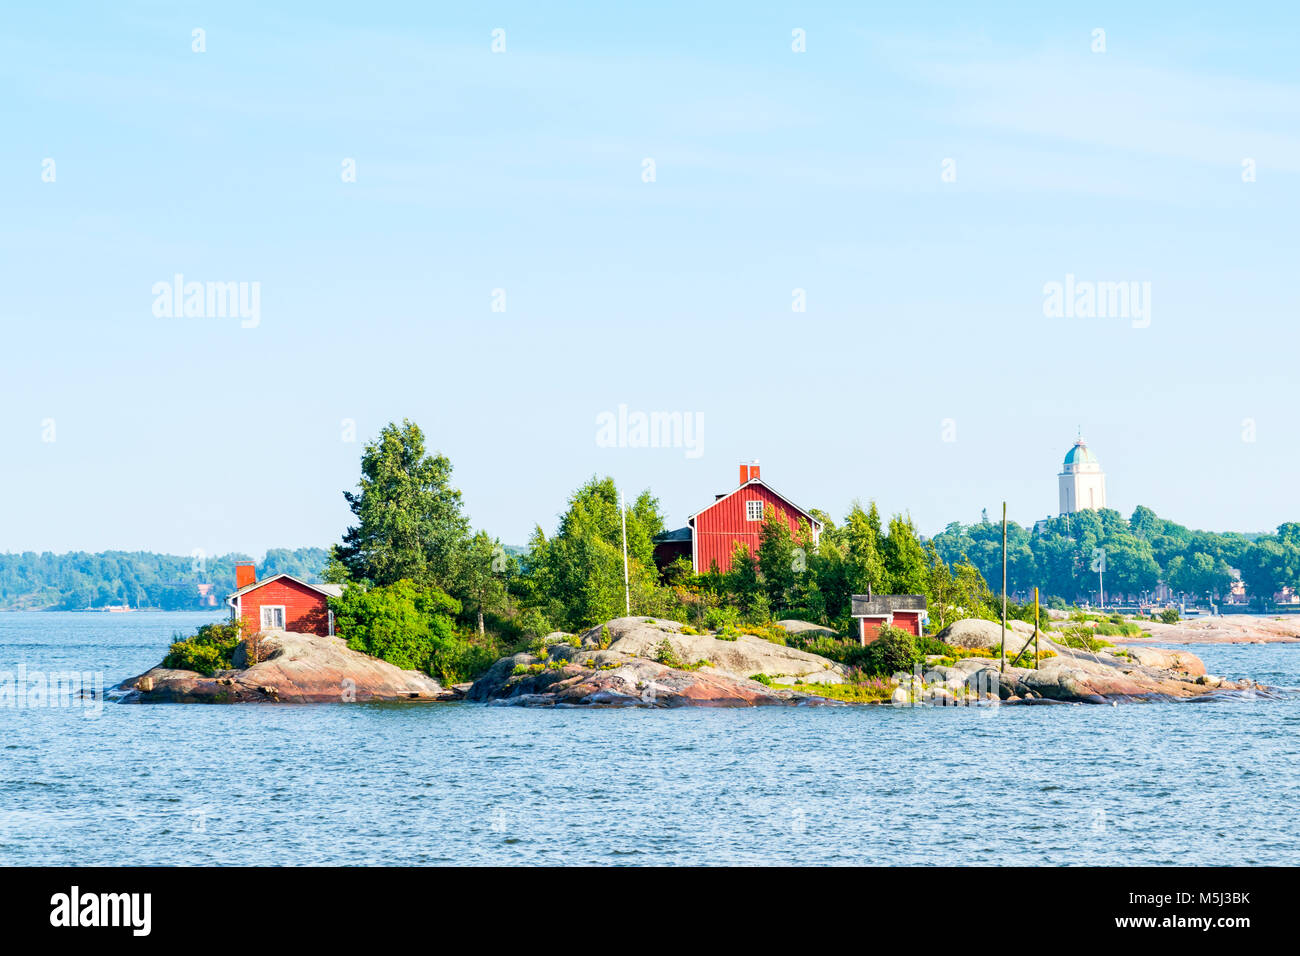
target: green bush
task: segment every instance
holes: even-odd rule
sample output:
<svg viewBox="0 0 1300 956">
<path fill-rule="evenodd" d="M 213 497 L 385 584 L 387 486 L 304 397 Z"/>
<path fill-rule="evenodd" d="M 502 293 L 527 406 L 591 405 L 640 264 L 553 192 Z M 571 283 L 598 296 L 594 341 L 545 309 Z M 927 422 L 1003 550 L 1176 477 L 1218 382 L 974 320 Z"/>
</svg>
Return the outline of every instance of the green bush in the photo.
<svg viewBox="0 0 1300 956">
<path fill-rule="evenodd" d="M 922 657 L 936 655 L 947 657 L 956 657 L 956 651 L 954 647 L 928 634 L 914 639 L 917 653 Z"/>
<path fill-rule="evenodd" d="M 750 680 L 754 681 L 769 687 L 773 685 L 773 683 L 770 677 L 764 673 L 758 673 L 750 676 Z"/>
<path fill-rule="evenodd" d="M 710 608 L 705 612 L 703 622 L 708 629 L 720 632 L 728 632 L 736 630 L 740 623 L 740 613 L 735 607 L 727 606 Z"/>
<path fill-rule="evenodd" d="M 1075 625 L 1061 629 L 1060 633 L 1053 638 L 1056 642 L 1072 649 L 1089 651 L 1095 653 L 1101 650 L 1112 646 L 1109 642 L 1097 639 L 1092 630 L 1085 626 Z"/>
<path fill-rule="evenodd" d="M 347 640 L 348 647 L 406 669 L 420 670 L 446 684 L 466 681 L 485 670 L 501 656 L 501 649 L 493 638 L 457 633 L 454 619 L 461 611 L 461 604 L 436 587 L 419 585 L 409 580 L 401 580 L 390 585 L 364 590 L 350 584 L 341 597 L 330 599 L 338 634 Z"/>
<path fill-rule="evenodd" d="M 919 663 L 922 658 L 918 650 L 916 640 L 911 634 L 899 628 L 887 625 L 881 628 L 876 639 L 861 650 L 861 665 L 856 661 L 850 662 L 861 667 L 863 671 L 870 675 L 888 675 L 898 672 L 910 672 L 915 664 Z"/>
<path fill-rule="evenodd" d="M 668 639 L 664 638 L 657 646 L 654 659 L 661 664 L 673 668 L 682 668 L 682 663 Z"/>
<path fill-rule="evenodd" d="M 1180 615 L 1178 609 L 1171 607 L 1167 607 L 1160 612 L 1159 619 L 1162 623 L 1171 625 L 1180 622 Z"/>
<path fill-rule="evenodd" d="M 233 665 L 231 658 L 240 641 L 241 620 L 224 623 L 217 623 L 200 626 L 196 634 L 188 638 L 176 637 L 161 665 L 168 668 L 196 671 L 205 676 L 211 676 L 218 670 L 230 669 Z"/>
</svg>

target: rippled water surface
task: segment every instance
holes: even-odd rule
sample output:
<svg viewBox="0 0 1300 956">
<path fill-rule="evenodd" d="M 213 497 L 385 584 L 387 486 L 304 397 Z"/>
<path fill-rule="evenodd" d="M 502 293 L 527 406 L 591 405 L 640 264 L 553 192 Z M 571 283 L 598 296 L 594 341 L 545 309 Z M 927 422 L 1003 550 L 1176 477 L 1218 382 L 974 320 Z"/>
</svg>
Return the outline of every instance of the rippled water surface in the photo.
<svg viewBox="0 0 1300 956">
<path fill-rule="evenodd" d="M 1293 807 L 1300 805 L 1300 695 L 1282 700 L 982 709 L 770 708 L 747 710 L 531 710 L 463 704 L 159 706 L 105 705 L 97 715 L 70 708 L 0 708 L 0 864 L 867 863 L 1295 864 L 1300 857 Z M 212 618 L 204 614 L 0 613 L 0 671 L 68 669 L 102 671 L 109 685 L 157 663 L 171 636 Z M 1300 686 L 1300 645 L 1195 646 L 1211 673 L 1246 676 L 1284 687 Z"/>
</svg>

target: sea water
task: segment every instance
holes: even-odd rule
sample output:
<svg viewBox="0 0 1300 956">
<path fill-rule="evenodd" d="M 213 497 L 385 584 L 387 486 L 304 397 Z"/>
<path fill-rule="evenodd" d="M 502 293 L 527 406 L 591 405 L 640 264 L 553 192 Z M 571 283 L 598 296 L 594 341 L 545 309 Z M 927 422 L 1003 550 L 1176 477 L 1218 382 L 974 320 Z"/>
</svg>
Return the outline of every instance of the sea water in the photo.
<svg viewBox="0 0 1300 956">
<path fill-rule="evenodd" d="M 1300 804 L 1300 693 L 1281 697 L 1202 702 L 979 708 L 821 707 L 734 709 L 528 709 L 468 704 L 188 705 L 17 706 L 12 697 L 0 705 L 0 864 L 1119 864 L 1293 864 L 1300 861 L 1300 837 L 1290 809 Z M 172 638 L 216 617 L 215 613 L 60 613 L 0 612 L 0 671 L 100 673 L 107 687 L 157 664 Z M 1300 687 L 1300 645 L 1194 645 L 1210 672 L 1290 688 Z"/>
</svg>

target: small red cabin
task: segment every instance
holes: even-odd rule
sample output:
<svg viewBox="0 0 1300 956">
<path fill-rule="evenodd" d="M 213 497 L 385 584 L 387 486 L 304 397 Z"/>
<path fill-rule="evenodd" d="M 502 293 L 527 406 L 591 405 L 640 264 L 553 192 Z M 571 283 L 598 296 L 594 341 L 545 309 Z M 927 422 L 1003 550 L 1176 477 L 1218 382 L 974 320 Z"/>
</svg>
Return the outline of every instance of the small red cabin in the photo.
<svg viewBox="0 0 1300 956">
<path fill-rule="evenodd" d="M 690 557 L 695 573 L 705 573 L 715 562 L 719 571 L 729 571 L 732 553 L 737 543 L 746 544 L 751 555 L 758 555 L 761 526 L 769 507 L 790 526 L 791 532 L 797 534 L 801 520 L 807 523 L 811 532 L 813 548 L 817 546 L 823 524 L 761 480 L 759 463 L 755 461 L 740 463 L 739 486 L 729 493 L 719 494 L 711 505 L 689 517 L 687 527 L 657 535 L 654 541 L 656 563 L 662 568 L 678 557 Z"/>
<path fill-rule="evenodd" d="M 231 610 L 231 620 L 243 620 L 243 634 L 250 634 L 270 630 L 283 630 L 327 636 L 333 636 L 333 617 L 327 606 L 328 597 L 341 595 L 342 587 L 334 584 L 310 584 L 283 572 L 260 581 L 256 581 L 254 565 L 237 565 L 236 572 L 237 590 L 227 597 L 226 601 Z"/>
<path fill-rule="evenodd" d="M 901 629 L 915 636 L 920 636 L 927 613 L 927 600 L 925 595 L 851 595 L 852 615 L 857 620 L 860 643 L 864 646 L 876 640 L 882 627 L 888 625 Z"/>
</svg>

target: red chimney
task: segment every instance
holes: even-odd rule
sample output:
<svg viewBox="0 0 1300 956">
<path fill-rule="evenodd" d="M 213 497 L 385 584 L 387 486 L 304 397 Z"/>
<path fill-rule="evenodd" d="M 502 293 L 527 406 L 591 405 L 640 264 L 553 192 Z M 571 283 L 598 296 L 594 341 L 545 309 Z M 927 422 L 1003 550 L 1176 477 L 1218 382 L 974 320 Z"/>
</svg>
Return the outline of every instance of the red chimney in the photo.
<svg viewBox="0 0 1300 956">
<path fill-rule="evenodd" d="M 236 575 L 236 591 L 256 582 L 255 567 L 253 564 L 238 564 L 235 569 Z"/>
<path fill-rule="evenodd" d="M 740 465 L 739 477 L 740 485 L 744 485 L 748 480 L 760 478 L 760 469 L 758 460 L 754 460 L 747 462 L 742 462 Z"/>
</svg>

